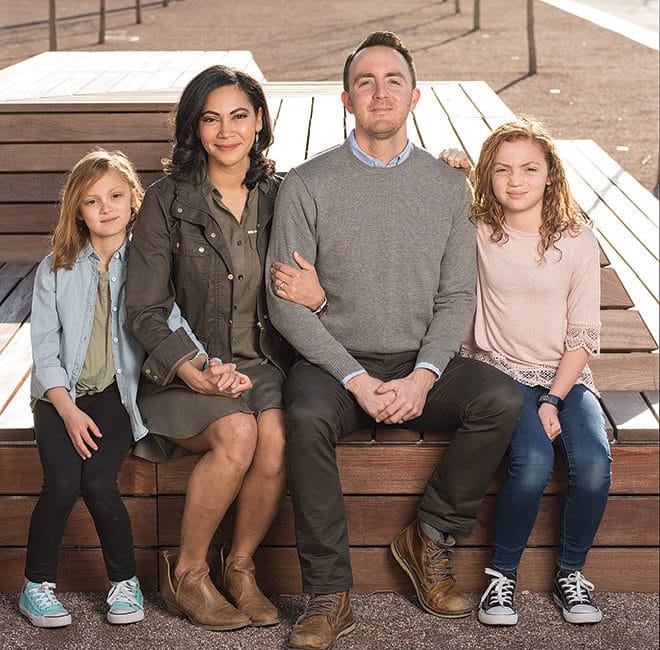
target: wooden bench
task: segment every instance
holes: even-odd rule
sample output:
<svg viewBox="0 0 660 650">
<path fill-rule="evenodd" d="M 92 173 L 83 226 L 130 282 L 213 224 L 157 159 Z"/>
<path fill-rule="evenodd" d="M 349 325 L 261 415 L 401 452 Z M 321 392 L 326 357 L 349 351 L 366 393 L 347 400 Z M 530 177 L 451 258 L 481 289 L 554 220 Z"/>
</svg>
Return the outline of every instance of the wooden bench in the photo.
<svg viewBox="0 0 660 650">
<path fill-rule="evenodd" d="M 173 100 L 128 102 L 125 96 L 120 102 L 0 103 L 0 263 L 0 415 L 0 571 L 0 591 L 17 590 L 22 574 L 29 517 L 42 483 L 29 408 L 29 306 L 35 261 L 43 255 L 56 217 L 57 192 L 69 167 L 96 144 L 125 150 L 136 162 L 146 184 L 160 175 L 160 159 L 168 153 L 168 116 Z M 658 591 L 658 510 L 659 496 L 657 327 L 648 309 L 637 308 L 639 296 L 658 303 L 639 276 L 637 244 L 645 232 L 641 217 L 625 252 L 617 247 L 624 239 L 601 228 L 602 354 L 592 365 L 609 423 L 614 462 L 611 497 L 586 570 L 601 590 Z M 447 434 L 383 429 L 353 432 L 338 448 L 338 459 L 347 508 L 357 591 L 394 590 L 409 592 L 411 587 L 386 548 L 393 536 L 411 519 L 428 476 L 447 447 Z M 120 486 L 131 514 L 140 575 L 146 589 L 157 589 L 160 573 L 158 550 L 176 546 L 187 478 L 196 458 L 182 458 L 157 466 L 129 456 L 120 473 Z M 295 84 L 265 83 L 277 141 L 270 153 L 282 171 L 343 139 L 352 126 L 352 117 L 345 114 L 338 101 L 339 86 L 333 83 Z M 422 99 L 409 125 L 412 140 L 435 152 L 447 146 L 461 146 L 474 158 L 487 132 L 513 115 L 483 82 L 422 82 Z M 77 505 L 66 530 L 58 583 L 63 590 L 102 590 L 107 583 L 92 521 L 82 504 Z M 549 590 L 557 535 L 559 493 L 566 479 L 560 462 L 548 487 L 520 574 L 521 589 Z M 301 587 L 288 498 L 256 558 L 265 588 L 278 593 L 297 593 Z M 460 540 L 454 564 L 464 586 L 468 591 L 479 591 L 483 584 L 483 568 L 489 560 L 489 540 L 495 496 L 502 479 L 502 468 L 482 506 L 477 527 L 470 537 Z M 622 199 L 610 200 L 610 185 L 595 187 L 595 172 L 587 179 L 571 171 L 573 188 L 584 209 L 599 223 L 604 213 L 629 224 Z M 229 522 L 216 534 L 215 546 L 229 539 Z M 638 208 L 645 215 L 657 210 L 657 200 Z M 621 191 L 631 204 L 629 181 Z M 574 153 L 562 150 L 568 167 Z M 587 175 L 580 161 L 574 168 Z M 635 205 L 645 202 L 641 191 Z M 604 173 L 605 162 L 595 164 Z"/>
</svg>

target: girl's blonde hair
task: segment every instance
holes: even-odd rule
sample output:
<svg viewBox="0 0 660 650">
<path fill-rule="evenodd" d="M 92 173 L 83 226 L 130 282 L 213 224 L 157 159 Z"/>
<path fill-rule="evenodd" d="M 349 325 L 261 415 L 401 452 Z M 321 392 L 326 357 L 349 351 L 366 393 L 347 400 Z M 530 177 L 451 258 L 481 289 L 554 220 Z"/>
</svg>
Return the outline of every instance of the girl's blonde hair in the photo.
<svg viewBox="0 0 660 650">
<path fill-rule="evenodd" d="M 529 116 L 519 116 L 516 120 L 503 124 L 492 132 L 484 141 L 474 175 L 474 189 L 475 195 L 471 213 L 473 219 L 479 219 L 491 226 L 491 240 L 495 242 L 507 241 L 508 237 L 504 229 L 504 210 L 494 193 L 492 185 L 492 170 L 498 150 L 503 143 L 519 140 L 528 140 L 537 145 L 543 153 L 548 167 L 548 184 L 545 189 L 542 206 L 542 223 L 540 229 L 541 238 L 538 247 L 539 261 L 545 261 L 545 253 L 550 247 L 554 247 L 564 231 L 574 236 L 578 234 L 582 225 L 590 222 L 572 197 L 561 161 L 549 131 L 537 120 Z"/>
<path fill-rule="evenodd" d="M 71 269 L 79 252 L 85 247 L 89 239 L 89 230 L 81 215 L 80 209 L 82 201 L 89 187 L 108 171 L 114 171 L 121 175 L 128 184 L 135 199 L 134 204 L 131 209 L 131 217 L 127 230 L 132 231 L 144 192 L 134 165 L 123 152 L 97 149 L 84 156 L 73 168 L 68 176 L 61 196 L 60 207 L 60 216 L 52 237 L 52 257 L 51 272 L 60 268 Z"/>
</svg>

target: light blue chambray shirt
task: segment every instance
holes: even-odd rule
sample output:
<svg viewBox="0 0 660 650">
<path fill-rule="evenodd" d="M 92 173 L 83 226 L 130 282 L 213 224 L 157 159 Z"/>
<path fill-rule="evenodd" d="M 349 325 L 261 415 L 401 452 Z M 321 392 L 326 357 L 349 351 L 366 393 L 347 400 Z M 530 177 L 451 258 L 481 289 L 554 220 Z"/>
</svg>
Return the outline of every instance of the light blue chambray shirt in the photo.
<svg viewBox="0 0 660 650">
<path fill-rule="evenodd" d="M 395 157 L 386 164 L 363 151 L 359 146 L 355 137 L 355 131 L 353 128 L 348 137 L 348 141 L 349 149 L 358 160 L 371 167 L 386 168 L 391 168 L 400 165 L 408 159 L 412 151 L 412 144 L 408 139 L 406 145 L 400 154 Z M 435 366 L 427 362 L 420 362 L 415 365 L 415 368 L 424 368 L 430 370 L 440 378 L 442 372 Z M 367 371 L 363 369 L 348 375 L 342 379 L 342 383 L 345 387 L 351 379 Z"/>
<path fill-rule="evenodd" d="M 52 388 L 62 386 L 66 388 L 72 400 L 76 401 L 76 387 L 86 355 L 93 322 L 98 281 L 99 257 L 89 243 L 78 255 L 71 270 L 60 268 L 51 273 L 52 254 L 45 257 L 36 271 L 32 301 L 31 336 L 33 363 L 31 378 L 31 396 L 46 401 L 45 392 Z M 116 374 L 116 380 L 121 400 L 129 415 L 134 439 L 138 440 L 147 434 L 136 401 L 140 370 L 145 352 L 130 334 L 126 323 L 125 287 L 129 242 L 128 238 L 110 260 L 108 273 L 110 290 L 111 310 L 112 353 Z M 173 331 L 182 326 L 197 345 L 202 350 L 175 303 L 168 322 Z"/>
</svg>

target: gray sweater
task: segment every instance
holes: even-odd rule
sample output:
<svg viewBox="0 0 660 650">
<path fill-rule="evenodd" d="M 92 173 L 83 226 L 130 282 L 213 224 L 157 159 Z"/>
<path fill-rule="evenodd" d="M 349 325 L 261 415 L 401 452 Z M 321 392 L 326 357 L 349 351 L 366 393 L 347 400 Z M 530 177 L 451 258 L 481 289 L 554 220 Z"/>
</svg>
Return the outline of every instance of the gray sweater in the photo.
<svg viewBox="0 0 660 650">
<path fill-rule="evenodd" d="M 459 348 L 473 313 L 475 302 L 475 233 L 467 215 L 473 193 L 463 173 L 447 166 L 422 149 L 414 148 L 408 160 L 393 168 L 372 168 L 357 160 L 346 142 L 292 169 L 283 182 L 277 197 L 266 269 L 274 260 L 296 265 L 291 256 L 296 250 L 315 266 L 329 303 L 328 313 L 319 318 L 308 309 L 275 296 L 268 281 L 268 307 L 273 324 L 305 358 L 340 380 L 362 368 L 353 355 L 363 353 L 417 352 L 417 363 L 430 363 L 442 371 Z"/>
</svg>

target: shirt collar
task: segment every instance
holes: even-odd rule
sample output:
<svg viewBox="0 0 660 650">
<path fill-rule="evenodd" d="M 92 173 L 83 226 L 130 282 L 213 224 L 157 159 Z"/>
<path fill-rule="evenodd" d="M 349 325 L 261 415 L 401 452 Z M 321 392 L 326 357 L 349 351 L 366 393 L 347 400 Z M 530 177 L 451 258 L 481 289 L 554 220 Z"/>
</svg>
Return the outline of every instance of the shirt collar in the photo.
<svg viewBox="0 0 660 650">
<path fill-rule="evenodd" d="M 77 256 L 77 260 L 81 261 L 92 256 L 99 260 L 98 255 L 89 241 L 87 243 Z M 126 261 L 126 257 L 128 248 L 128 242 L 132 235 L 130 233 L 124 241 L 122 245 L 113 255 L 113 257 L 119 257 L 122 261 Z"/>
<path fill-rule="evenodd" d="M 386 164 L 378 159 L 371 156 L 362 150 L 357 143 L 355 136 L 355 130 L 353 129 L 348 137 L 348 144 L 351 151 L 359 160 L 370 167 L 389 168 L 397 166 L 407 160 L 411 153 L 412 147 L 410 140 L 407 140 L 406 145 L 399 155 L 395 157 Z"/>
</svg>

